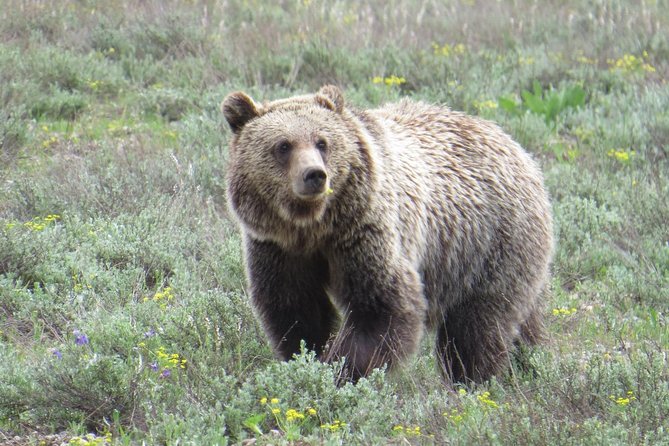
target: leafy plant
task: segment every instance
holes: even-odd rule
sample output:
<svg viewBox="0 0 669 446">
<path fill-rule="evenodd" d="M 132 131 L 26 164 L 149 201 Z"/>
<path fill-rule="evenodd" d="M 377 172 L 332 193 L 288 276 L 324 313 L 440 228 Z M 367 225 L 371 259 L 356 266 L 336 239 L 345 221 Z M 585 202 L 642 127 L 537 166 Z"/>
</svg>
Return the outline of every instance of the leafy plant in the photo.
<svg viewBox="0 0 669 446">
<path fill-rule="evenodd" d="M 580 85 L 572 85 L 560 90 L 551 89 L 544 91 L 539 82 L 534 80 L 532 91 L 524 90 L 521 93 L 522 103 L 517 103 L 514 99 L 504 95 L 497 100 L 500 108 L 513 115 L 520 115 L 526 112 L 530 112 L 542 116 L 546 123 L 555 127 L 557 123 L 558 116 L 568 109 L 582 107 L 585 103 L 586 92 Z"/>
</svg>

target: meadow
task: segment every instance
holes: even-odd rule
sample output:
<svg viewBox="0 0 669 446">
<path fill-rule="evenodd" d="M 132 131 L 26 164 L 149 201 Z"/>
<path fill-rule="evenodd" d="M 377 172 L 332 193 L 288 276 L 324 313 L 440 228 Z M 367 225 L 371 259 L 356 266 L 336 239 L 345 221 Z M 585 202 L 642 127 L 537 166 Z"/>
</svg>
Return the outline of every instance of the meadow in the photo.
<svg viewBox="0 0 669 446">
<path fill-rule="evenodd" d="M 0 0 L 0 444 L 70 445 L 380 444 L 669 445 L 669 3 L 665 0 L 447 0 L 334 1 L 286 0 L 95 1 Z M 440 104 L 496 121 L 535 157 L 544 171 L 553 206 L 557 244 L 550 290 L 544 303 L 548 339 L 540 346 L 520 353 L 506 374 L 477 387 L 443 385 L 428 338 L 412 361 L 391 374 L 380 370 L 355 385 L 335 386 L 339 364 L 322 364 L 307 350 L 290 362 L 275 361 L 247 300 L 239 233 L 225 209 L 225 168 L 229 131 L 218 108 L 225 94 L 238 89 L 267 100 L 315 90 L 327 82 L 342 86 L 350 103 L 371 108 L 404 96 Z"/>
</svg>

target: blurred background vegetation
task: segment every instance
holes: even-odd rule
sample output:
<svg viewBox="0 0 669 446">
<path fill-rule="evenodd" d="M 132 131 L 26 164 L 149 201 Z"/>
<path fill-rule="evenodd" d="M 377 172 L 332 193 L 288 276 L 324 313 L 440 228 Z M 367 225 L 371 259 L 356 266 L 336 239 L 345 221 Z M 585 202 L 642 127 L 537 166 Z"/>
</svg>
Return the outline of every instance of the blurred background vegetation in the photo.
<svg viewBox="0 0 669 446">
<path fill-rule="evenodd" d="M 508 0 L 278 1 L 26 1 L 0 0 L 0 444 L 223 444 L 255 439 L 258 443 L 401 444 L 658 444 L 668 442 L 669 384 L 667 369 L 669 292 L 669 14 L 667 1 Z M 422 351 L 404 369 L 389 375 L 379 372 L 355 386 L 334 387 L 337 365 L 323 365 L 307 352 L 291 363 L 275 362 L 246 300 L 239 237 L 226 213 L 224 182 L 228 132 L 218 108 L 225 93 L 239 89 L 265 100 L 313 91 L 327 82 L 343 86 L 350 104 L 368 108 L 406 96 L 448 106 L 497 121 L 542 163 L 553 202 L 558 243 L 551 292 L 545 304 L 549 338 L 544 346 L 523 353 L 508 375 L 476 388 L 446 388 L 440 380 L 428 338 Z"/>
</svg>

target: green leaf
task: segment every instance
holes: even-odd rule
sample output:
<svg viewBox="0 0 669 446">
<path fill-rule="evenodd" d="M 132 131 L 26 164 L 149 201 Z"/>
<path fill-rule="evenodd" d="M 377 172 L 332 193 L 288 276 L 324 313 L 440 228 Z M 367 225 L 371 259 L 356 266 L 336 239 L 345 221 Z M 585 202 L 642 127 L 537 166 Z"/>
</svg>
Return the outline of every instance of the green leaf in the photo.
<svg viewBox="0 0 669 446">
<path fill-rule="evenodd" d="M 543 90 L 539 81 L 535 80 L 534 82 L 533 80 L 533 85 L 534 95 L 537 99 L 541 99 L 542 97 L 542 90 Z"/>
<path fill-rule="evenodd" d="M 545 106 L 543 101 L 541 98 L 541 94 L 537 95 L 530 92 L 526 90 L 520 93 L 523 100 L 524 105 L 533 113 L 541 115 L 545 113 Z"/>
<path fill-rule="evenodd" d="M 518 115 L 522 113 L 517 103 L 512 98 L 502 96 L 498 98 L 498 104 L 500 108 L 513 115 Z"/>
<path fill-rule="evenodd" d="M 257 414 L 247 418 L 243 421 L 243 425 L 254 433 L 259 435 L 263 435 L 263 433 L 259 426 L 263 422 L 265 418 L 266 414 Z"/>
<path fill-rule="evenodd" d="M 585 91 L 580 85 L 575 85 L 565 90 L 564 95 L 564 101 L 565 107 L 570 107 L 577 108 L 585 104 Z"/>
<path fill-rule="evenodd" d="M 561 102 L 561 98 L 557 94 L 553 93 L 544 103 L 544 118 L 547 123 L 553 122 L 557 119 L 557 114 L 562 110 Z"/>
</svg>

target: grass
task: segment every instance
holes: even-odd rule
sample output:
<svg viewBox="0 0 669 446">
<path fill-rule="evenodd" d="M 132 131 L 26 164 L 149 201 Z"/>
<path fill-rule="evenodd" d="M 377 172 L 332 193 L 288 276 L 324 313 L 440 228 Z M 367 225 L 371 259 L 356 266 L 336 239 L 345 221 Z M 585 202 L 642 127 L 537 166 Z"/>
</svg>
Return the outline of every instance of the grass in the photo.
<svg viewBox="0 0 669 446">
<path fill-rule="evenodd" d="M 12 444 L 229 444 L 253 438 L 260 444 L 314 443 L 319 444 L 668 444 L 669 440 L 669 325 L 669 114 L 669 36 L 665 2 L 508 1 L 502 2 L 397 0 L 366 5 L 350 1 L 295 0 L 272 5 L 257 1 L 27 2 L 5 0 L 0 13 L 0 442 Z M 508 374 L 476 388 L 446 388 L 440 381 L 429 341 L 404 368 L 390 375 L 380 371 L 355 386 L 334 386 L 339 364 L 321 364 L 307 351 L 290 363 L 275 362 L 246 300 L 239 235 L 226 213 L 224 178 L 228 134 L 218 107 L 226 92 L 242 89 L 259 98 L 271 99 L 314 90 L 327 81 L 344 86 L 348 101 L 367 108 L 405 96 L 443 104 L 497 121 L 542 163 L 553 204 L 558 242 L 550 293 L 544 304 L 549 336 L 545 344 L 520 355 Z"/>
</svg>

